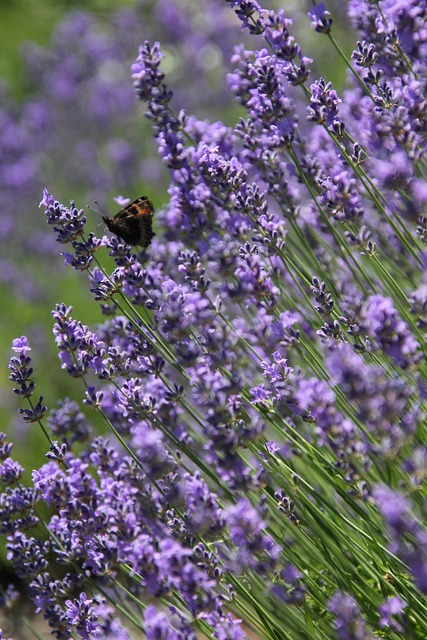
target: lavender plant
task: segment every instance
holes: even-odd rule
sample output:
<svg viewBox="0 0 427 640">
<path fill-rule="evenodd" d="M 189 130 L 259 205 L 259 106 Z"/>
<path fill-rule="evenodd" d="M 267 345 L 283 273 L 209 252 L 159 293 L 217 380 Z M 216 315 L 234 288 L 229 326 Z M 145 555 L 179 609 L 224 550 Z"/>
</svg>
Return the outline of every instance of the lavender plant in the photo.
<svg viewBox="0 0 427 640">
<path fill-rule="evenodd" d="M 236 47 L 228 80 L 244 114 L 234 126 L 200 120 L 177 108 L 163 70 L 161 44 L 144 42 L 132 70 L 135 92 L 146 105 L 160 156 L 170 171 L 169 204 L 156 213 L 156 234 L 149 248 L 137 252 L 114 235 L 100 238 L 85 231 L 86 216 L 73 202 L 68 208 L 45 190 L 41 204 L 69 265 L 88 274 L 91 290 L 106 319 L 93 330 L 74 317 L 72 308 L 60 302 L 53 312 L 53 330 L 62 368 L 81 385 L 82 405 L 64 398 L 48 414 L 42 397 L 33 402 L 35 383 L 27 338 L 16 338 L 10 367 L 16 393 L 29 403 L 21 412 L 25 421 L 38 423 L 49 441 L 48 462 L 33 471 L 31 487 L 22 485 L 23 468 L 11 458 L 11 443 L 2 440 L 2 529 L 15 573 L 28 582 L 28 593 L 57 638 L 216 638 L 321 639 L 425 638 L 427 580 L 425 386 L 426 287 L 424 274 L 427 188 L 424 182 L 426 3 L 350 0 L 347 10 L 360 37 L 349 65 L 349 88 L 339 96 L 326 78 L 310 79 L 310 59 L 292 34 L 292 22 L 283 9 L 269 11 L 253 0 L 227 1 L 252 37 L 253 48 Z M 309 12 L 313 28 L 343 57 L 333 29 L 333 18 L 321 2 Z M 111 270 L 101 256 L 108 251 Z"/>
</svg>

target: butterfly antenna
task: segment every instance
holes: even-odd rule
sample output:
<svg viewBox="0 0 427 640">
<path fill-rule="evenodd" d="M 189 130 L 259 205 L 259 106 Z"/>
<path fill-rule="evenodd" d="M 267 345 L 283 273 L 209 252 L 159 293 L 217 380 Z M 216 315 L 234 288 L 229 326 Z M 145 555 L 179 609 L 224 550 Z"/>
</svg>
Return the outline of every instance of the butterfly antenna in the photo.
<svg viewBox="0 0 427 640">
<path fill-rule="evenodd" d="M 95 208 L 90 205 L 86 205 L 86 209 L 87 208 L 99 214 L 100 213 L 105 216 L 108 216 L 108 214 L 105 210 L 99 203 L 98 201 L 94 200 L 94 204 L 95 204 L 97 208 Z"/>
<path fill-rule="evenodd" d="M 108 217 L 108 215 L 104 208 L 100 205 L 98 201 L 94 200 L 94 204 L 95 204 L 97 208 L 95 208 L 90 205 L 86 205 L 86 208 L 91 210 L 98 214 L 102 214 L 102 218 L 107 217 Z M 104 224 L 103 220 L 96 225 L 96 230 L 98 230 L 98 228 Z"/>
</svg>

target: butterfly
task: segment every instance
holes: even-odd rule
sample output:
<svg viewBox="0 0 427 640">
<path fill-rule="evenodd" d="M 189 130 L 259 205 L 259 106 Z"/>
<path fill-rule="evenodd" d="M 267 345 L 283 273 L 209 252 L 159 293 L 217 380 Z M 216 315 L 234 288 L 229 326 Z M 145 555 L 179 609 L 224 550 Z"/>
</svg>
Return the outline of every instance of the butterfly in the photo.
<svg viewBox="0 0 427 640">
<path fill-rule="evenodd" d="M 151 201 L 145 196 L 141 196 L 121 209 L 114 217 L 102 216 L 104 222 L 110 231 L 124 240 L 128 245 L 138 245 L 146 249 L 150 245 L 151 241 L 155 234 L 152 229 L 152 221 L 154 212 L 154 208 Z"/>
</svg>

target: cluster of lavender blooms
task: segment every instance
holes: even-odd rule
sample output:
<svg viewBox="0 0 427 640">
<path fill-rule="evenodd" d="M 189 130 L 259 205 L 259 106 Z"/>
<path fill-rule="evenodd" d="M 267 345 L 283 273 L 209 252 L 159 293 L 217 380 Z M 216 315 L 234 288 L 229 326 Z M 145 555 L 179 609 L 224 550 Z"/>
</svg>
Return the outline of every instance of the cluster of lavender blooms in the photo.
<svg viewBox="0 0 427 640">
<path fill-rule="evenodd" d="M 282 9 L 271 12 L 253 0 L 226 1 L 251 37 L 252 48 L 236 46 L 228 82 L 243 111 L 235 127 L 197 119 L 178 109 L 161 67 L 163 55 L 160 44 L 145 42 L 132 69 L 135 91 L 146 106 L 160 156 L 170 171 L 169 204 L 155 215 L 156 235 L 149 249 L 134 251 L 116 236 L 99 238 L 85 231 L 86 216 L 73 202 L 67 208 L 45 189 L 41 205 L 59 243 L 68 245 L 64 261 L 89 275 L 90 287 L 106 318 L 102 325 L 91 329 L 74 317 L 72 307 L 60 302 L 53 312 L 53 330 L 62 368 L 80 385 L 82 403 L 64 398 L 48 412 L 36 390 L 27 337 L 16 338 L 10 368 L 15 392 L 29 403 L 22 411 L 24 420 L 40 425 L 49 442 L 48 462 L 33 470 L 31 487 L 22 484 L 23 469 L 11 456 L 11 445 L 4 436 L 1 444 L 2 524 L 9 559 L 17 576 L 28 582 L 28 593 L 56 638 L 180 639 L 211 638 L 324 639 L 425 638 L 427 622 L 426 438 L 425 434 L 427 282 L 424 276 L 427 238 L 425 164 L 427 31 L 425 2 L 349 0 L 348 14 L 358 32 L 349 69 L 349 88 L 339 96 L 326 78 L 310 78 L 312 61 L 292 34 L 292 21 Z M 319 38 L 327 38 L 338 56 L 344 56 L 335 38 L 332 15 L 321 3 L 308 14 Z M 111 271 L 105 267 L 104 251 L 111 257 Z"/>
<path fill-rule="evenodd" d="M 230 20 L 227 6 L 218 11 L 217 0 L 199 0 L 191 6 L 184 0 L 159 0 L 153 6 L 146 0 L 138 0 L 132 7 L 120 9 L 102 19 L 87 11 L 69 12 L 54 31 L 49 48 L 29 42 L 22 50 L 24 100 L 15 99 L 5 83 L 1 85 L 0 132 L 0 233 L 2 252 L 0 259 L 0 281 L 20 299 L 32 301 L 49 297 L 53 279 L 51 266 L 57 255 L 54 238 L 45 233 L 37 215 L 37 201 L 49 175 L 49 188 L 63 198 L 79 197 L 86 206 L 95 200 L 111 210 L 113 194 L 138 192 L 144 182 L 154 186 L 165 185 L 165 173 L 159 163 L 154 163 L 149 124 L 143 121 L 129 78 L 129 67 L 141 42 L 149 31 L 155 38 L 168 43 L 177 90 L 189 106 L 200 111 L 222 107 L 232 100 L 221 72 L 223 60 L 229 59 L 239 25 Z M 184 72 L 190 62 L 198 77 L 198 90 Z M 218 31 L 211 32 L 214 22 Z M 97 222 L 93 213 L 92 227 Z"/>
</svg>

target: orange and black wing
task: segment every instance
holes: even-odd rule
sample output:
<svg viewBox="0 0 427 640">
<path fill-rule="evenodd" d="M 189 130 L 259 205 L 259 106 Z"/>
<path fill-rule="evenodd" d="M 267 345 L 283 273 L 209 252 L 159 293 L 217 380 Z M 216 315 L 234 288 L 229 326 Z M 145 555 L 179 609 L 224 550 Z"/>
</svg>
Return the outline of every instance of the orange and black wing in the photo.
<svg viewBox="0 0 427 640">
<path fill-rule="evenodd" d="M 152 229 L 152 224 L 154 209 L 150 200 L 145 196 L 141 196 L 121 209 L 112 219 L 103 215 L 103 219 L 109 230 L 119 236 L 128 244 L 133 245 L 138 245 L 147 248 L 155 234 Z"/>
</svg>

